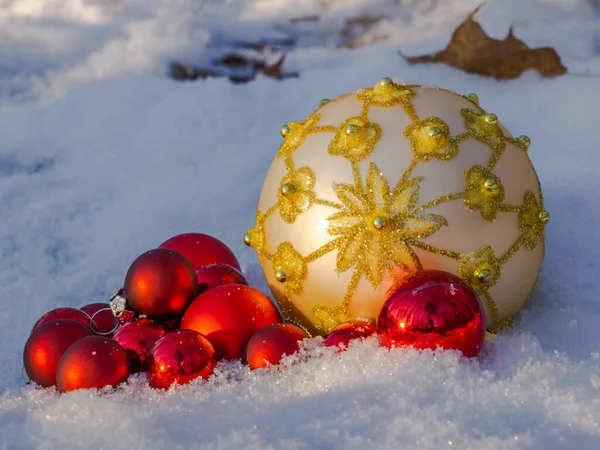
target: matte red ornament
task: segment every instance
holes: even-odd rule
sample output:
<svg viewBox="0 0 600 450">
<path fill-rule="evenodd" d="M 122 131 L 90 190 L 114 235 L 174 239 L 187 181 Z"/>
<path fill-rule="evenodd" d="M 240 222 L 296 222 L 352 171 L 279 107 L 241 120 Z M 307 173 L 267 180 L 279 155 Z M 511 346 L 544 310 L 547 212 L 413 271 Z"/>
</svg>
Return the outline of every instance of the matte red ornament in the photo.
<svg viewBox="0 0 600 450">
<path fill-rule="evenodd" d="M 189 307 L 182 320 L 181 328 L 195 330 L 206 336 L 216 349 L 218 356 L 228 359 L 238 359 L 243 355 L 244 349 L 252 334 L 264 327 L 282 321 L 281 315 L 271 300 L 261 292 L 249 286 L 234 284 L 228 284 L 216 287 L 200 294 Z"/>
<path fill-rule="evenodd" d="M 106 386 L 115 387 L 126 380 L 129 375 L 128 354 L 116 341 L 102 336 L 90 336 L 79 340 L 69 347 L 60 360 L 57 370 L 56 377 L 57 385 L 60 392 L 67 392 L 79 389 L 102 388 Z"/>
<path fill-rule="evenodd" d="M 310 337 L 305 330 L 295 325 L 288 323 L 277 323 L 263 328 L 254 333 L 250 339 L 245 350 L 244 359 L 252 369 L 263 368 L 269 365 L 277 365 L 284 355 L 291 355 L 299 350 L 299 342 Z"/>
<path fill-rule="evenodd" d="M 220 263 L 229 265 L 240 271 L 241 268 L 237 259 L 232 251 L 221 241 L 211 236 L 200 233 L 185 233 L 173 237 L 162 243 L 159 247 L 173 250 L 180 253 L 189 260 L 195 269 L 209 264 Z"/>
<path fill-rule="evenodd" d="M 412 346 L 417 349 L 458 349 L 467 357 L 474 357 L 479 353 L 482 347 L 486 331 L 484 311 L 477 295 L 466 283 L 456 276 L 442 271 L 429 270 L 419 272 L 405 278 L 392 287 L 387 293 L 378 316 L 377 326 L 380 343 L 388 347 Z"/>
<path fill-rule="evenodd" d="M 167 389 L 173 384 L 185 384 L 199 377 L 206 379 L 213 373 L 216 362 L 215 350 L 209 341 L 201 334 L 192 330 L 180 330 L 168 334 L 158 340 L 151 350 L 149 358 L 149 382 L 153 387 Z"/>
<path fill-rule="evenodd" d="M 160 323 L 147 319 L 142 319 L 127 323 L 120 327 L 114 334 L 113 339 L 117 342 L 128 352 L 130 360 L 130 368 L 131 372 L 148 371 L 148 357 L 151 349 L 156 342 L 168 332 L 166 328 Z"/>
<path fill-rule="evenodd" d="M 329 332 L 324 341 L 324 345 L 330 347 L 338 347 L 338 351 L 345 351 L 348 347 L 350 341 L 356 339 L 368 337 L 376 333 L 377 329 L 374 325 L 369 322 L 362 320 L 354 320 L 338 325 Z"/>
<path fill-rule="evenodd" d="M 66 319 L 59 319 L 47 322 L 34 329 L 27 341 L 24 348 L 23 357 L 24 368 L 29 378 L 32 381 L 43 387 L 47 387 L 56 385 L 56 375 L 57 367 L 62 356 L 69 347 L 78 340 L 93 335 L 89 328 L 75 321 Z"/>
<path fill-rule="evenodd" d="M 198 286 L 198 294 L 202 293 L 209 289 L 226 284 L 237 284 L 248 285 L 247 281 L 241 273 L 236 269 L 226 264 L 212 264 L 200 267 L 196 271 Z"/>
<path fill-rule="evenodd" d="M 61 319 L 73 320 L 89 328 L 90 326 L 90 316 L 86 313 L 80 310 L 75 308 L 66 307 L 62 307 L 51 310 L 39 318 L 32 328 L 32 332 L 37 328 L 45 323 L 56 320 Z"/>
<path fill-rule="evenodd" d="M 90 316 L 89 323 L 93 332 L 108 336 L 112 335 L 114 331 L 113 331 L 118 324 L 117 320 L 112 312 L 108 303 L 93 303 L 81 307 L 80 310 L 86 313 Z"/>
<path fill-rule="evenodd" d="M 159 320 L 166 320 L 181 317 L 189 304 L 196 297 L 198 289 L 196 274 L 193 268 L 186 258 L 174 251 L 166 249 L 155 249 L 142 254 L 132 263 L 126 275 L 122 294 L 127 300 L 128 308 L 137 313 Z"/>
</svg>

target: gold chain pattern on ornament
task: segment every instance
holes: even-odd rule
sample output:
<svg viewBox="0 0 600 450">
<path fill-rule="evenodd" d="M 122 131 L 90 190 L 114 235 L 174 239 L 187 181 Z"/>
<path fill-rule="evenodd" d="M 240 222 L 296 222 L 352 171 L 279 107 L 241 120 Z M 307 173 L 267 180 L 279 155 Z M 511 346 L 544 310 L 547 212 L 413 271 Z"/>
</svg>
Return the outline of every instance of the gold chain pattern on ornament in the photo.
<svg viewBox="0 0 600 450">
<path fill-rule="evenodd" d="M 420 86 L 398 84 L 384 77 L 375 86 L 357 92 L 357 98 L 363 102 L 360 114 L 346 120 L 339 126 L 318 126 L 320 114 L 316 111 L 303 122 L 292 122 L 280 129 L 284 140 L 276 157 L 283 158 L 287 172 L 280 183 L 277 203 L 264 212 L 257 211 L 255 225 L 244 237 L 245 243 L 255 249 L 262 264 L 266 258 L 272 263 L 275 279 L 282 284 L 287 305 L 280 305 L 289 319 L 291 315 L 290 295 L 302 293 L 302 285 L 308 274 L 308 264 L 337 249 L 336 269 L 338 273 L 353 270 L 343 304 L 335 306 L 318 305 L 312 308 L 323 332 L 350 319 L 348 308 L 361 278 L 365 277 L 373 288 L 377 289 L 387 271 L 393 280 L 398 279 L 394 267 L 401 267 L 406 274 L 421 270 L 422 266 L 413 247 L 458 261 L 458 273 L 480 296 L 492 312 L 495 332 L 507 325 L 511 319 L 500 320 L 498 309 L 488 290 L 500 280 L 503 265 L 511 259 L 523 245 L 532 251 L 542 238 L 549 215 L 543 208 L 540 188 L 540 204 L 532 191 L 527 191 L 522 205 L 504 204 L 504 189 L 501 179 L 492 172 L 508 141 L 526 151 L 531 143 L 525 135 L 515 138 L 505 136 L 495 115 L 480 108 L 478 98 L 474 93 L 463 96 L 475 107 L 461 109 L 467 131 L 453 137 L 448 125 L 438 117 L 419 118 L 411 102 Z M 435 205 L 462 198 L 467 208 L 479 212 L 485 220 L 494 221 L 499 211 L 518 214 L 521 235 L 504 255 L 496 255 L 492 247 L 484 246 L 473 252 L 464 254 L 432 246 L 422 240 L 448 224 L 444 217 L 426 212 Z M 368 118 L 369 107 L 389 107 L 401 104 L 413 123 L 403 131 L 413 151 L 413 160 L 395 185 L 391 186 L 375 163 L 371 162 L 364 180 L 357 165 L 373 152 L 382 134 L 381 127 Z M 488 146 L 493 150 L 486 166 L 475 165 L 466 169 L 464 191 L 443 196 L 419 206 L 419 186 L 424 177 L 410 177 L 417 164 L 434 159 L 448 161 L 456 157 L 460 150 L 460 142 L 472 137 Z M 274 254 L 266 252 L 265 220 L 277 211 L 286 223 L 293 223 L 299 214 L 306 212 L 314 204 L 324 205 L 336 210 L 327 219 L 329 225 L 327 231 L 332 240 L 311 254 L 303 256 L 287 241 L 279 244 Z M 308 135 L 323 132 L 334 133 L 328 148 L 329 154 L 343 157 L 352 165 L 354 184 L 334 184 L 333 188 L 339 202 L 318 199 L 314 191 L 315 175 L 309 167 L 295 168 L 293 155 Z M 330 101 L 326 99 L 319 104 L 321 108 Z"/>
</svg>

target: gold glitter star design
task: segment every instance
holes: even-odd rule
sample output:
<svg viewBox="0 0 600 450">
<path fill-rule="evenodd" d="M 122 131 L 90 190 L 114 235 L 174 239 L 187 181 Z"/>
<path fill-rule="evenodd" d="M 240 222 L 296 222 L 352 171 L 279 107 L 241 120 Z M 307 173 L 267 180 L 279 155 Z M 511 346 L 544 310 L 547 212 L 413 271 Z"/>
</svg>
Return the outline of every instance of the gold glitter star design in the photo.
<svg viewBox="0 0 600 450">
<path fill-rule="evenodd" d="M 254 248 L 258 255 L 261 259 L 266 252 L 265 249 L 265 242 L 266 240 L 264 226 L 264 218 L 260 211 L 256 211 L 256 217 L 255 226 L 249 229 L 244 237 L 244 242 L 245 244 Z"/>
<path fill-rule="evenodd" d="M 450 127 L 442 120 L 436 117 L 431 116 L 419 122 L 410 125 L 405 128 L 404 133 L 405 137 L 409 140 L 415 158 L 424 161 L 428 161 L 433 158 L 447 161 L 453 159 L 458 153 L 458 143 L 450 137 Z"/>
<path fill-rule="evenodd" d="M 501 265 L 494 252 L 492 246 L 486 245 L 473 252 L 462 255 L 459 260 L 459 266 L 458 271 L 462 278 L 476 291 L 480 294 L 486 292 L 491 287 L 496 284 L 500 277 L 501 273 Z"/>
<path fill-rule="evenodd" d="M 284 285 L 284 294 L 287 296 L 289 292 L 296 294 L 302 294 L 302 285 L 308 274 L 308 270 L 307 265 L 302 255 L 295 250 L 291 242 L 286 241 L 278 245 L 276 252 L 272 255 L 271 259 L 276 280 Z"/>
<path fill-rule="evenodd" d="M 307 119 L 302 122 L 291 122 L 281 128 L 281 133 L 284 138 L 284 142 L 282 143 L 278 152 L 277 157 L 288 156 L 298 149 L 303 142 L 306 136 L 307 136 L 320 120 L 320 115 L 313 112 Z"/>
<path fill-rule="evenodd" d="M 280 183 L 278 194 L 279 213 L 282 219 L 287 223 L 293 223 L 298 215 L 307 211 L 310 207 L 315 197 L 314 188 L 316 179 L 312 170 L 307 167 L 301 167 L 300 169 L 289 171 L 283 178 Z"/>
<path fill-rule="evenodd" d="M 482 166 L 476 165 L 467 169 L 464 176 L 467 182 L 464 192 L 464 201 L 467 207 L 472 210 L 480 210 L 482 217 L 490 222 L 496 220 L 497 211 L 501 203 L 504 199 L 504 188 L 500 178 L 487 169 Z"/>
<path fill-rule="evenodd" d="M 464 108 L 460 111 L 465 121 L 465 125 L 468 131 L 478 140 L 489 145 L 492 149 L 501 151 L 506 147 L 504 135 L 499 125 L 497 116 L 492 113 L 480 113 L 468 108 Z"/>
<path fill-rule="evenodd" d="M 352 163 L 359 163 L 370 155 L 374 149 L 381 136 L 381 127 L 377 124 L 357 115 L 348 119 L 342 123 L 328 147 L 328 153 L 335 156 L 339 155 L 342 156 Z"/>
<path fill-rule="evenodd" d="M 402 102 L 408 102 L 416 93 L 408 86 L 394 83 L 390 78 L 382 78 L 375 86 L 364 89 L 357 94 L 357 98 L 373 105 L 381 107 L 390 107 Z"/>
<path fill-rule="evenodd" d="M 338 250 L 336 266 L 338 272 L 344 272 L 355 266 L 354 276 L 359 277 L 364 274 L 374 289 L 382 282 L 384 270 L 399 266 L 409 273 L 420 269 L 421 265 L 416 255 L 405 241 L 416 238 L 424 238 L 434 233 L 443 225 L 447 225 L 447 221 L 441 216 L 420 211 L 417 206 L 420 177 L 405 181 L 400 180 L 392 191 L 387 181 L 375 163 L 370 163 L 365 184 L 358 178 L 356 185 L 342 184 L 334 184 L 334 190 L 341 203 L 341 210 L 327 217 L 329 223 L 328 232 L 333 236 L 337 236 L 336 243 Z"/>
<path fill-rule="evenodd" d="M 326 332 L 338 325 L 346 322 L 351 319 L 346 307 L 343 305 L 338 305 L 331 307 L 323 305 L 318 305 L 313 308 L 313 314 L 320 323 L 320 329 Z"/>
<path fill-rule="evenodd" d="M 523 243 L 527 249 L 532 250 L 536 247 L 538 242 L 543 236 L 546 224 L 549 220 L 550 216 L 538 203 L 533 192 L 529 191 L 525 194 L 525 200 L 519 213 L 519 224 L 522 235 Z"/>
</svg>

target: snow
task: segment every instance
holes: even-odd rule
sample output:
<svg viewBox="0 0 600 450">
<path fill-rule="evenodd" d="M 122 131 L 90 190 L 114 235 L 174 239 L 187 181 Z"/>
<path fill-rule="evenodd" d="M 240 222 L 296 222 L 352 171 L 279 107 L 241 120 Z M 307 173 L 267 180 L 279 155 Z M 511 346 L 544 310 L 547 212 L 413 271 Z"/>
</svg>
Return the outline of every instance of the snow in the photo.
<svg viewBox="0 0 600 450">
<path fill-rule="evenodd" d="M 502 38 L 510 27 L 531 46 L 554 46 L 571 74 L 550 80 L 528 72 L 517 80 L 501 82 L 463 73 L 442 65 L 408 66 L 397 53 L 416 54 L 442 48 L 464 16 L 481 1 L 301 0 L 130 0 L 4 0 L 0 5 L 0 302 L 0 448 L 151 448 L 475 448 L 479 449 L 562 448 L 600 448 L 600 285 L 597 280 L 600 219 L 597 201 L 599 156 L 596 135 L 600 97 L 600 9 L 595 1 L 508 0 L 486 3 L 478 18 L 491 36 Z M 279 127 L 286 121 L 303 119 L 323 99 L 374 83 L 383 76 L 399 77 L 411 82 L 442 86 L 462 93 L 477 92 L 484 107 L 496 113 L 511 132 L 532 137 L 530 153 L 543 186 L 545 205 L 552 217 L 547 229 L 547 255 L 536 291 L 514 325 L 487 343 L 481 357 L 469 361 L 454 353 L 380 349 L 373 339 L 353 344 L 349 351 L 338 355 L 314 341 L 279 370 L 250 371 L 239 363 L 222 363 L 213 379 L 161 393 L 149 388 L 142 374 L 115 391 L 80 391 L 64 395 L 25 384 L 21 371 L 22 347 L 35 320 L 49 309 L 107 300 L 136 256 L 180 232 L 199 231 L 217 236 L 232 247 L 252 285 L 267 291 L 255 254 L 240 239 L 251 224 L 264 174 L 280 143 Z M 260 76 L 250 84 L 232 84 L 223 79 L 179 83 L 165 76 L 169 62 L 201 63 L 242 37 L 279 39 L 294 35 L 297 41 L 284 66 L 301 77 L 280 82 Z M 365 13 L 389 17 L 370 30 L 371 35 L 389 34 L 388 40 L 355 49 L 340 48 L 337 33 L 345 18 Z M 289 19 L 316 14 L 323 20 L 289 25 Z"/>
</svg>

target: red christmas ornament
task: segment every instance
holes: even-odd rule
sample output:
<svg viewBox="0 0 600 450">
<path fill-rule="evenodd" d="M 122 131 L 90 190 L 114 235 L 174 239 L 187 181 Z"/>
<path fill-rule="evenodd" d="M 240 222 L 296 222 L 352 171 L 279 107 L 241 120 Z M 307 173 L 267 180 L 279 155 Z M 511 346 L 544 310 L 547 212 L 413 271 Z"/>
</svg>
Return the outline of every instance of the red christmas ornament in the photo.
<svg viewBox="0 0 600 450">
<path fill-rule="evenodd" d="M 467 357 L 475 357 L 481 350 L 486 331 L 484 311 L 476 293 L 458 277 L 442 271 L 429 270 L 416 273 L 405 278 L 391 288 L 386 295 L 378 317 L 377 326 L 380 343 L 388 347 L 412 346 L 417 349 L 434 349 L 438 347 L 459 350 Z"/>
<path fill-rule="evenodd" d="M 51 310 L 38 319 L 38 321 L 33 325 L 32 332 L 42 325 L 48 322 L 53 321 L 60 319 L 72 320 L 90 328 L 90 316 L 86 313 L 80 310 L 75 308 L 65 307 L 62 307 Z"/>
<path fill-rule="evenodd" d="M 142 319 L 127 323 L 119 328 L 112 338 L 117 342 L 128 352 L 130 360 L 130 368 L 131 372 L 148 371 L 148 356 L 153 345 L 168 332 L 164 326 L 157 322 L 146 319 Z"/>
<path fill-rule="evenodd" d="M 236 269 L 226 264 L 212 264 L 200 267 L 196 271 L 198 286 L 198 294 L 202 293 L 209 289 L 226 284 L 235 284 L 248 285 L 247 281 L 241 273 Z"/>
<path fill-rule="evenodd" d="M 209 341 L 201 334 L 192 330 L 180 330 L 166 335 L 157 341 L 151 350 L 149 357 L 149 382 L 153 387 L 167 389 L 174 383 L 179 384 L 185 384 L 198 377 L 206 379 L 212 374 L 216 363 L 215 350 Z"/>
<path fill-rule="evenodd" d="M 69 347 L 59 362 L 56 375 L 57 386 L 60 392 L 67 392 L 79 389 L 102 388 L 109 385 L 115 387 L 127 379 L 129 372 L 127 352 L 114 340 L 101 336 L 90 336 L 79 340 Z"/>
<path fill-rule="evenodd" d="M 142 254 L 132 263 L 126 275 L 122 293 L 125 298 L 130 309 L 138 314 L 142 314 L 154 319 L 165 320 L 181 317 L 189 304 L 197 295 L 198 286 L 195 271 L 186 258 L 174 251 L 166 249 L 155 249 Z"/>
<path fill-rule="evenodd" d="M 57 367 L 62 356 L 69 347 L 78 340 L 92 335 L 89 328 L 79 323 L 72 320 L 62 319 L 47 322 L 34 329 L 27 341 L 24 348 L 23 357 L 24 368 L 29 378 L 34 382 L 43 387 L 47 387 L 56 385 L 56 375 Z"/>
<path fill-rule="evenodd" d="M 299 350 L 299 342 L 310 337 L 302 328 L 295 325 L 287 323 L 277 323 L 263 328 L 254 333 L 248 342 L 245 352 L 244 359 L 252 369 L 263 368 L 270 364 L 277 365 L 284 355 L 291 355 Z"/>
<path fill-rule="evenodd" d="M 220 263 L 229 265 L 240 271 L 241 268 L 237 259 L 232 251 L 221 241 L 211 236 L 200 233 L 185 233 L 173 237 L 162 243 L 159 247 L 172 250 L 178 252 L 188 259 L 195 269 L 209 264 Z"/>
<path fill-rule="evenodd" d="M 109 303 L 93 303 L 81 307 L 80 310 L 88 314 L 90 318 L 88 321 L 93 332 L 108 336 L 112 335 L 118 323 L 108 304 Z"/>
<path fill-rule="evenodd" d="M 261 292 L 249 286 L 234 284 L 228 284 L 216 287 L 205 292 L 197 297 L 187 310 L 182 321 L 181 328 L 194 330 L 206 336 L 215 348 L 219 357 L 230 359 L 240 358 L 249 339 L 255 332 L 264 327 L 282 321 L 281 315 L 268 297 Z"/>
<path fill-rule="evenodd" d="M 339 325 L 332 329 L 328 334 L 324 341 L 325 346 L 332 347 L 338 347 L 339 351 L 345 351 L 347 348 L 351 340 L 368 337 L 377 332 L 377 328 L 369 322 L 361 320 L 353 320 Z"/>
</svg>

